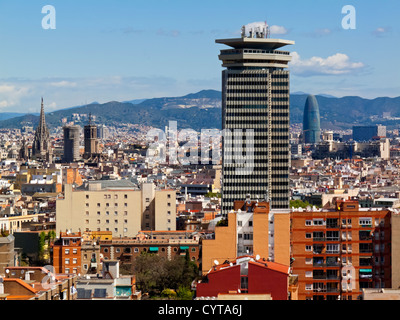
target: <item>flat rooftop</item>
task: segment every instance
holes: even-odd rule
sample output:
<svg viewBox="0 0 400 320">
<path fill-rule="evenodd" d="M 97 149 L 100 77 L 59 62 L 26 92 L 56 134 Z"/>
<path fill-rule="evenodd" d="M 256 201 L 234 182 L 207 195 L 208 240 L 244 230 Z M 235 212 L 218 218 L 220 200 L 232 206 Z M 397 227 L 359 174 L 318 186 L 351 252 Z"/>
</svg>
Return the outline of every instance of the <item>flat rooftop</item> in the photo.
<svg viewBox="0 0 400 320">
<path fill-rule="evenodd" d="M 215 40 L 216 43 L 223 44 L 230 46 L 236 49 L 249 48 L 274 50 L 282 47 L 288 45 L 293 45 L 296 43 L 291 40 L 278 39 L 264 38 L 256 38 L 244 37 L 242 38 L 220 39 Z"/>
</svg>

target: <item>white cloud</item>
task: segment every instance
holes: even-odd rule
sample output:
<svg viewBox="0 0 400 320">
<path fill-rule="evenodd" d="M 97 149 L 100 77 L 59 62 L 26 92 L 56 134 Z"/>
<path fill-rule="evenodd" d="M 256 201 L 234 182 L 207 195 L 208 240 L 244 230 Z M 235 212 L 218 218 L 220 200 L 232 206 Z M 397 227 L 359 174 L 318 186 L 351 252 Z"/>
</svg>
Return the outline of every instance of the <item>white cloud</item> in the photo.
<svg viewBox="0 0 400 320">
<path fill-rule="evenodd" d="M 50 83 L 51 86 L 58 87 L 76 87 L 77 84 L 75 82 L 65 81 L 66 80 L 62 81 L 54 82 Z"/>
<path fill-rule="evenodd" d="M 352 62 L 349 57 L 345 54 L 341 53 L 337 53 L 333 55 L 326 58 L 319 57 L 315 56 L 308 59 L 303 60 L 297 52 L 292 52 L 292 60 L 290 66 L 292 73 L 298 75 L 302 76 L 325 75 L 340 75 L 349 74 L 353 72 L 358 71 L 364 68 L 366 66 L 361 62 Z"/>
<path fill-rule="evenodd" d="M 379 27 L 372 32 L 376 37 L 381 37 L 391 32 L 391 27 Z"/>
<path fill-rule="evenodd" d="M 64 108 L 82 105 L 93 102 L 105 103 L 111 101 L 124 101 L 136 99 L 181 95 L 185 94 L 183 85 L 191 87 L 194 85 L 189 83 L 180 84 L 174 78 L 148 75 L 148 77 L 135 77 L 113 76 L 78 78 L 58 78 L 24 79 L 11 78 L 5 79 L 0 79 L 0 112 L 27 112 L 36 113 L 40 111 L 40 101 L 43 96 L 46 112 Z M 198 92 L 202 89 L 198 88 Z"/>
<path fill-rule="evenodd" d="M 270 29 L 271 35 L 275 34 L 276 35 L 284 35 L 288 33 L 288 31 L 285 27 L 281 26 L 273 25 L 269 27 L 271 28 Z"/>
</svg>

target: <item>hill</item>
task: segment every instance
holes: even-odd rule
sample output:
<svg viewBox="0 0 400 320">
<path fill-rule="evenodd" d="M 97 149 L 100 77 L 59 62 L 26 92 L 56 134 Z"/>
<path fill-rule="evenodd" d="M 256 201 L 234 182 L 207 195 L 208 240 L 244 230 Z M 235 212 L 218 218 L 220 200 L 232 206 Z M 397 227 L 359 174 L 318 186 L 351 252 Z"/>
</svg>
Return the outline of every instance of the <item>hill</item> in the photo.
<svg viewBox="0 0 400 320">
<path fill-rule="evenodd" d="M 50 128 L 61 126 L 63 117 L 70 121 L 73 114 L 91 114 L 96 116 L 96 123 L 118 126 L 125 123 L 139 124 L 163 128 L 171 121 L 178 121 L 178 128 L 191 128 L 198 131 L 202 129 L 221 128 L 221 92 L 214 90 L 204 90 L 179 97 L 168 97 L 148 99 L 143 101 L 135 100 L 128 102 L 113 101 L 101 104 L 95 102 L 85 106 L 74 107 L 51 112 L 46 114 L 46 121 Z M 397 121 L 388 117 L 400 117 L 400 97 L 394 98 L 382 97 L 374 99 L 365 99 L 357 96 L 340 98 L 324 95 L 316 95 L 319 106 L 321 118 L 321 128 L 326 129 L 347 129 L 355 125 L 379 123 L 392 127 L 397 127 Z M 304 106 L 308 94 L 301 92 L 291 94 L 290 105 L 290 115 L 291 123 L 302 123 Z M 28 114 L 3 120 L 0 115 L 0 128 L 20 128 L 28 123 L 34 126 L 38 125 L 38 115 Z M 84 125 L 86 121 L 78 124 Z"/>
</svg>

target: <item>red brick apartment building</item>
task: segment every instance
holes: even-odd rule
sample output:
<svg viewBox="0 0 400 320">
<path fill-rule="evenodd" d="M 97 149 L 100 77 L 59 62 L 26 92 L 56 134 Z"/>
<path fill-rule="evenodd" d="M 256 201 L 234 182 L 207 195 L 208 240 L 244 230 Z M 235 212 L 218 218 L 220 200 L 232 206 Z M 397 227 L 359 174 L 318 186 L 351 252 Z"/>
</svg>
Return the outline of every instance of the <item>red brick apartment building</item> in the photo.
<svg viewBox="0 0 400 320">
<path fill-rule="evenodd" d="M 53 265 L 55 273 L 71 273 L 80 274 L 82 265 L 81 249 L 82 241 L 82 236 L 80 232 L 60 232 L 60 236 L 58 240 L 53 244 Z"/>
<path fill-rule="evenodd" d="M 391 252 L 391 211 L 382 209 L 360 208 L 357 200 L 338 200 L 335 209 L 306 210 L 297 209 L 293 210 L 291 220 L 291 253 L 293 274 L 298 274 L 298 300 L 353 300 L 360 299 L 363 288 L 388 288 L 392 287 Z"/>
</svg>

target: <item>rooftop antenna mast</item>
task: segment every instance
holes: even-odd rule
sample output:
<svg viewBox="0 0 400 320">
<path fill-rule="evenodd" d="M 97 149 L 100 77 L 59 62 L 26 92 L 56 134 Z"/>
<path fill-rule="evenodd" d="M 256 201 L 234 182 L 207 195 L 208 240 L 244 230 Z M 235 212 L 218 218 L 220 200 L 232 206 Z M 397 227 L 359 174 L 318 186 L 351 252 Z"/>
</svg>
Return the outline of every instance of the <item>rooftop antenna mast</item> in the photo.
<svg viewBox="0 0 400 320">
<path fill-rule="evenodd" d="M 270 38 L 270 29 L 267 23 L 267 21 L 265 21 L 264 32 L 265 38 Z"/>
</svg>

